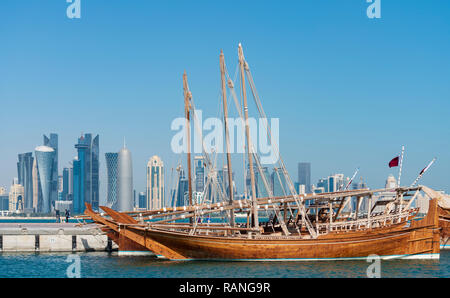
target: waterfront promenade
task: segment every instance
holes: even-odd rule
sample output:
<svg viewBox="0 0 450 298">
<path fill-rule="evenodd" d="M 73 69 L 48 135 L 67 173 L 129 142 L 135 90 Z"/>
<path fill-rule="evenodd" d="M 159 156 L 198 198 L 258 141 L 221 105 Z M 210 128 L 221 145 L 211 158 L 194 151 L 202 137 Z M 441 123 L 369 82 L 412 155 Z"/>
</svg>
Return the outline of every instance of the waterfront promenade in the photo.
<svg viewBox="0 0 450 298">
<path fill-rule="evenodd" d="M 38 223 L 30 222 L 4 222 L 0 224 L 0 252 L 63 252 L 86 251 L 100 251 L 111 250 L 115 248 L 115 244 L 109 240 L 105 234 L 94 224 L 81 225 L 77 223 Z"/>
</svg>

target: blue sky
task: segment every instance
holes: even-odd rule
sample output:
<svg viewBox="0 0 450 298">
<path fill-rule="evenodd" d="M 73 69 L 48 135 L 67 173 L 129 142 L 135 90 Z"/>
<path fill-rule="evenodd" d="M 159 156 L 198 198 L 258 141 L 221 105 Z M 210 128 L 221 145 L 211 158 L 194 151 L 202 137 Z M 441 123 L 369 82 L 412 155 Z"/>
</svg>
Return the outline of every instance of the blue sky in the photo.
<svg viewBox="0 0 450 298">
<path fill-rule="evenodd" d="M 104 152 L 119 151 L 125 136 L 132 155 L 136 191 L 145 191 L 145 164 L 152 155 L 160 155 L 166 163 L 166 188 L 170 179 L 170 169 L 181 158 L 171 152 L 170 141 L 174 133 L 169 129 L 172 120 L 183 115 L 182 74 L 186 69 L 197 107 L 202 109 L 205 117 L 216 117 L 219 110 L 220 76 L 218 64 L 220 48 L 224 50 L 229 71 L 233 74 L 237 63 L 237 45 L 241 41 L 267 115 L 280 118 L 280 149 L 293 179 L 297 181 L 297 161 L 312 162 L 312 181 L 339 171 L 350 177 L 357 166 L 361 167 L 360 173 L 371 187 L 382 187 L 389 173 L 397 175 L 397 169 L 389 169 L 386 164 L 405 144 L 406 152 L 402 184 L 410 184 L 422 168 L 436 155 L 437 161 L 421 182 L 428 186 L 449 191 L 450 146 L 450 3 L 446 1 L 381 0 L 381 19 L 369 19 L 366 14 L 367 3 L 363 0 L 339 1 L 327 0 L 309 1 L 131 1 L 81 0 L 81 19 L 68 19 L 66 15 L 67 1 L 2 0 L 0 6 L 0 185 L 8 187 L 16 173 L 17 154 L 30 151 L 42 143 L 42 135 L 55 131 L 60 137 L 60 169 L 77 154 L 73 146 L 81 132 L 100 134 L 102 197 L 106 196 Z"/>
</svg>

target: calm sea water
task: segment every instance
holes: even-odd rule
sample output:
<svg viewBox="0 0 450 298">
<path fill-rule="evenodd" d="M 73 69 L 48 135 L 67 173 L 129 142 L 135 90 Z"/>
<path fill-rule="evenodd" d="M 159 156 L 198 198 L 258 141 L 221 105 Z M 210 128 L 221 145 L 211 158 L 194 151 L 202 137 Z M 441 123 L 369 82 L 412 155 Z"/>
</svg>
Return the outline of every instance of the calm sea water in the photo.
<svg viewBox="0 0 450 298">
<path fill-rule="evenodd" d="M 115 253 L 92 252 L 76 254 L 80 257 L 80 267 L 81 277 L 89 278 L 112 277 L 140 278 L 144 277 L 149 278 L 157 277 L 162 278 L 262 278 L 282 277 L 305 278 L 340 277 L 361 278 L 366 277 L 366 271 L 370 264 L 365 261 L 331 261 L 309 262 L 217 262 L 195 261 L 169 261 L 147 257 L 119 256 Z M 68 267 L 71 263 L 66 262 L 69 253 L 0 253 L 0 277 L 30 278 L 34 277 L 57 278 L 67 277 L 66 272 Z M 415 278 L 450 277 L 450 251 L 442 251 L 440 260 L 397 260 L 381 261 L 381 277 L 392 278 Z"/>
</svg>

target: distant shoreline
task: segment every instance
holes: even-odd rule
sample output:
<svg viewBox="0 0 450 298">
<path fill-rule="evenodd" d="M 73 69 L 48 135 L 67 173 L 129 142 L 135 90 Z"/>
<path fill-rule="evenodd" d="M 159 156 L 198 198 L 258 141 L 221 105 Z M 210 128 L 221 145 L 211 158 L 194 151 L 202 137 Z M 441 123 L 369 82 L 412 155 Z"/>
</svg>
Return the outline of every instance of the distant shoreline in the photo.
<svg viewBox="0 0 450 298">
<path fill-rule="evenodd" d="M 57 222 L 56 221 L 56 217 L 26 217 L 8 216 L 0 216 L 0 222 L 4 220 L 16 220 L 27 221 L 40 220 L 44 220 L 48 221 L 49 220 Z M 73 221 L 75 217 L 71 217 L 70 216 L 69 221 Z M 61 221 L 65 221 L 65 217 L 61 217 L 63 216 L 60 217 Z"/>
<path fill-rule="evenodd" d="M 13 220 L 18 219 L 55 219 L 56 221 L 56 217 L 22 217 L 18 216 L 20 217 L 12 216 L 13 217 L 9 216 L 0 216 L 0 220 L 3 219 L 15 219 Z"/>
</svg>

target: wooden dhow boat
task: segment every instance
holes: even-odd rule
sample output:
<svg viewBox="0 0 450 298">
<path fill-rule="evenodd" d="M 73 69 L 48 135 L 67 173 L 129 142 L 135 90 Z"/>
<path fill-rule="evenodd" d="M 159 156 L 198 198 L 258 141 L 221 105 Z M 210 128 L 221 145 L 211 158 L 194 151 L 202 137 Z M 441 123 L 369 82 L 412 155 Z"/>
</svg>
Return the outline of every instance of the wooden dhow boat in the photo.
<svg viewBox="0 0 450 298">
<path fill-rule="evenodd" d="M 239 106 L 233 82 L 227 72 L 222 52 L 220 56 L 220 63 L 228 174 L 228 181 L 232 181 L 232 175 L 227 119 L 227 86 L 231 94 L 245 130 L 245 144 L 251 188 L 248 192 L 251 197 L 238 200 L 234 199 L 230 182 L 228 192 L 218 183 L 213 159 L 203 150 L 206 166 L 209 172 L 207 185 L 211 185 L 210 192 L 218 193 L 219 202 L 193 202 L 192 198 L 189 125 L 191 112 L 196 109 L 187 82 L 187 75 L 183 74 L 183 83 L 188 146 L 188 206 L 167 208 L 161 211 L 140 212 L 138 217 L 134 214 L 121 213 L 106 207 L 101 207 L 107 216 L 96 213 L 88 203 L 84 214 L 118 237 L 118 241 L 132 242 L 170 260 L 238 260 L 242 261 L 267 260 L 339 260 L 362 259 L 375 254 L 384 259 L 438 259 L 440 250 L 438 198 L 434 191 L 424 186 L 372 190 L 366 189 L 348 190 L 349 183 L 342 191 L 318 194 L 298 194 L 275 144 L 271 143 L 279 155 L 276 174 L 283 191 L 284 196 L 275 196 L 263 172 L 261 163 L 250 137 L 246 85 L 247 78 L 256 105 L 261 118 L 267 120 L 252 78 L 248 64 L 244 58 L 242 46 L 238 47 L 242 99 L 243 107 Z M 428 214 L 421 220 L 416 219 L 418 209 L 410 207 L 419 192 L 424 192 L 430 197 Z M 395 199 L 381 211 L 375 212 L 375 196 L 381 192 L 395 193 Z M 256 196 L 255 168 L 269 196 L 261 198 Z M 220 214 L 225 218 L 222 222 L 212 223 L 203 219 L 213 214 Z M 236 214 L 247 214 L 247 223 L 236 222 Z M 273 215 L 271 221 L 260 222 L 260 213 Z M 355 205 L 355 212 L 346 212 L 348 205 Z M 268 137 L 272 136 L 270 126 L 265 122 Z"/>
<path fill-rule="evenodd" d="M 123 239 L 130 240 L 157 254 L 172 260 L 206 259 L 211 260 L 238 260 L 242 261 L 259 260 L 273 260 L 277 261 L 294 260 L 340 260 L 363 259 L 375 254 L 384 259 L 439 259 L 439 230 L 437 200 L 432 198 L 426 217 L 420 220 L 414 220 L 414 209 L 396 214 L 385 214 L 352 221 L 347 220 L 330 223 L 317 224 L 319 235 L 314 238 L 307 234 L 295 234 L 293 224 L 289 228 L 293 233 L 287 236 L 279 232 L 268 232 L 261 229 L 255 229 L 243 227 L 231 227 L 209 224 L 192 225 L 181 223 L 131 223 L 130 216 L 105 207 L 104 211 L 115 220 L 105 218 L 96 213 L 88 206 L 85 211 L 91 218 L 116 232 Z M 231 206 L 215 206 L 221 208 L 227 209 Z M 275 200 L 271 203 L 279 204 L 280 200 Z M 243 205 L 244 210 L 251 205 Z M 199 212 L 204 208 L 196 208 Z M 360 191 L 357 195 L 363 195 Z"/>
</svg>

